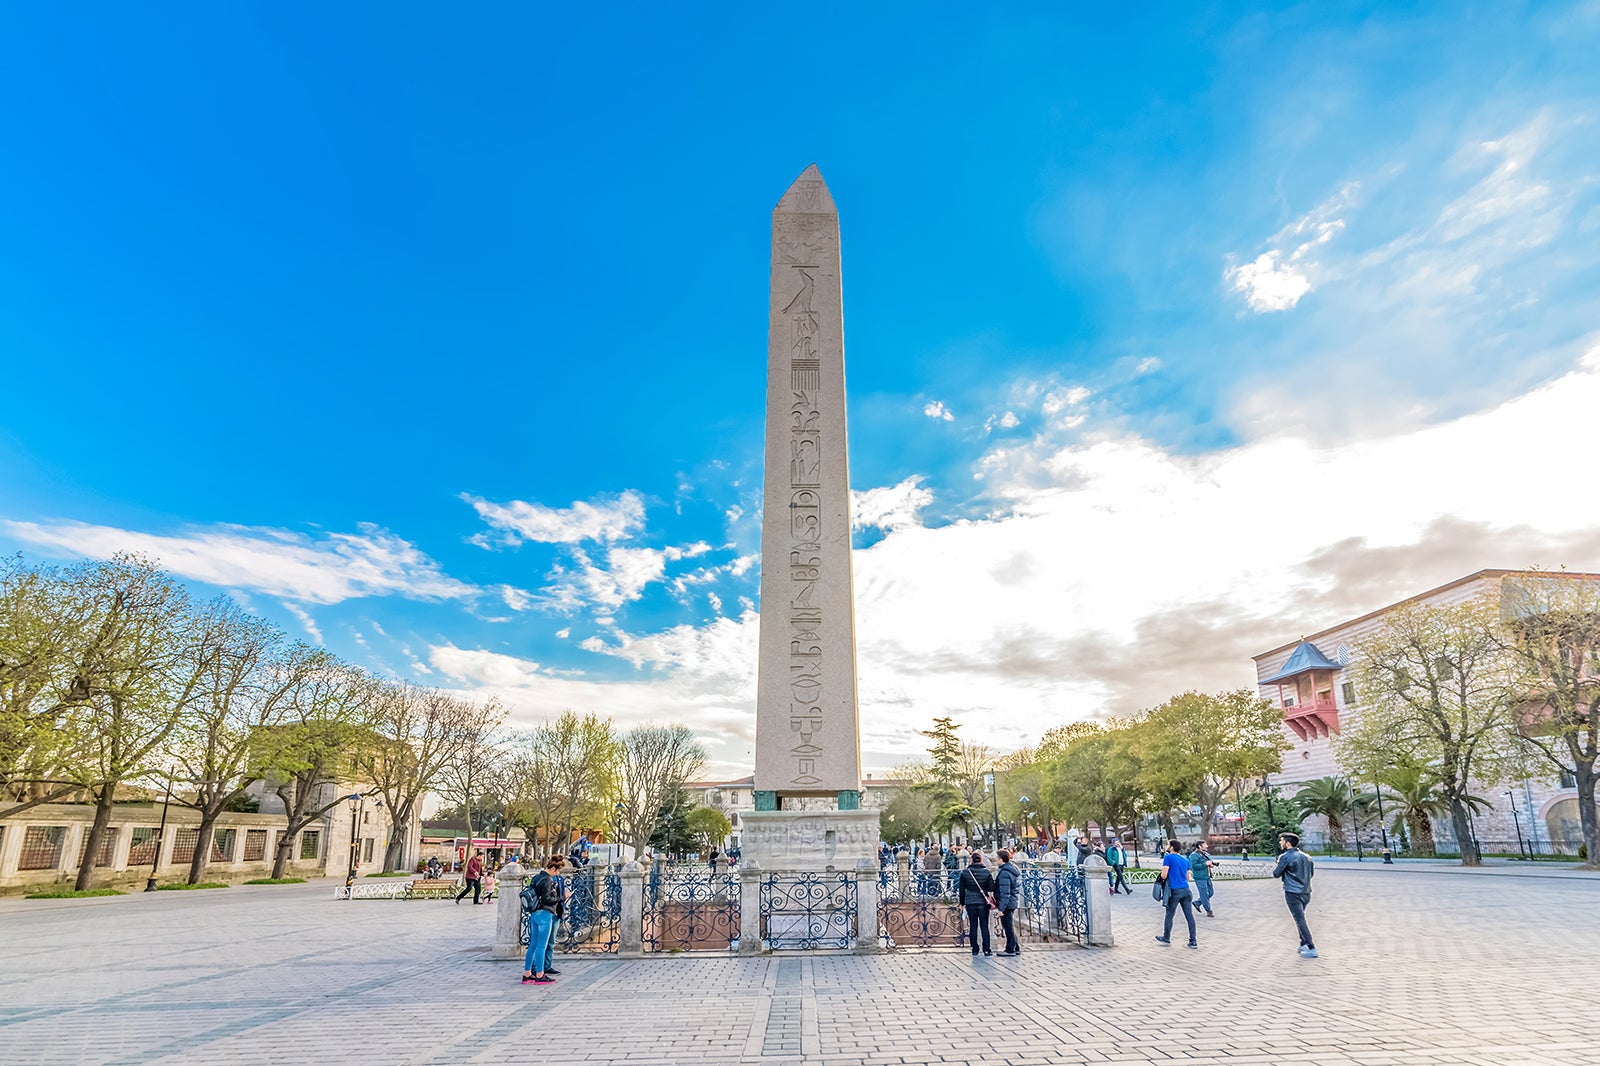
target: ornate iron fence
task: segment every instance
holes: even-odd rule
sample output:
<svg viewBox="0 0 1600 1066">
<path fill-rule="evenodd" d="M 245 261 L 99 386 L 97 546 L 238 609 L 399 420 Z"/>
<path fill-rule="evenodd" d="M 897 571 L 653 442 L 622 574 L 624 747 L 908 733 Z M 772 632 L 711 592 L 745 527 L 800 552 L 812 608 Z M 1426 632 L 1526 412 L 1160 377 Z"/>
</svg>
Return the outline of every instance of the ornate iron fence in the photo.
<svg viewBox="0 0 1600 1066">
<path fill-rule="evenodd" d="M 666 952 L 696 950 L 732 951 L 738 948 L 741 924 L 740 882 L 737 874 L 725 873 L 714 875 L 705 870 L 680 868 L 669 875 L 647 878 L 642 895 L 642 916 L 643 947 L 646 952 Z"/>
<path fill-rule="evenodd" d="M 879 923 L 881 943 L 887 948 L 930 947 L 957 947 L 966 945 L 965 915 L 941 870 L 936 873 L 931 871 L 908 871 L 904 879 L 897 875 L 880 881 L 879 904 Z"/>
<path fill-rule="evenodd" d="M 1020 904 L 1017 915 L 1018 925 L 1041 939 L 1071 940 L 1087 945 L 1087 915 L 1086 874 L 1083 867 L 1057 864 L 1031 865 L 1023 871 L 1020 888 Z"/>
<path fill-rule="evenodd" d="M 763 877 L 759 884 L 760 924 L 764 947 L 771 949 L 847 948 L 855 944 L 857 933 L 857 892 L 853 876 L 846 873 L 773 873 Z"/>
<path fill-rule="evenodd" d="M 613 953 L 618 950 L 621 909 L 621 879 L 616 869 L 596 866 L 582 868 L 561 876 L 567 895 L 563 917 L 557 927 L 555 949 L 563 953 Z M 524 903 L 518 925 L 518 944 L 525 948 L 529 940 L 529 911 Z M 504 883 L 501 890 L 520 891 L 522 886 Z"/>
</svg>

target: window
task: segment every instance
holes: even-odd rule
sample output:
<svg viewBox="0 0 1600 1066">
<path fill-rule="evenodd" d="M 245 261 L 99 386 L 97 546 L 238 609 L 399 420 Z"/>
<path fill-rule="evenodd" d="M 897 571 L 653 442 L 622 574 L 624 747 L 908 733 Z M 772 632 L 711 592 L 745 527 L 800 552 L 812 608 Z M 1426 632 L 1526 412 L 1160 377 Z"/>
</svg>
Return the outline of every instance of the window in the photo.
<svg viewBox="0 0 1600 1066">
<path fill-rule="evenodd" d="M 109 867 L 113 864 L 118 832 L 116 828 L 109 826 L 103 831 L 94 863 L 94 867 Z M 86 827 L 83 837 L 77 862 L 81 865 L 87 853 L 90 832 Z"/>
<path fill-rule="evenodd" d="M 153 863 L 156 858 L 158 844 L 157 829 L 153 827 L 134 827 L 131 831 L 131 844 L 127 863 L 130 867 Z"/>
<path fill-rule="evenodd" d="M 320 846 L 320 830 L 308 830 L 301 833 L 300 848 L 300 860 L 313 860 L 319 858 Z"/>
<path fill-rule="evenodd" d="M 267 839 L 267 829 L 251 829 L 246 831 L 243 856 L 243 860 L 247 862 L 263 861 L 265 855 Z"/>
<path fill-rule="evenodd" d="M 363 824 L 370 824 L 371 818 L 371 811 L 363 811 L 362 820 Z"/>
<path fill-rule="evenodd" d="M 183 827 L 175 830 L 173 848 L 168 861 L 173 864 L 182 864 L 192 862 L 198 846 L 199 836 L 199 829 L 190 827 Z"/>
<path fill-rule="evenodd" d="M 362 856 L 361 862 L 365 863 L 371 863 L 373 858 L 374 844 L 374 839 L 370 837 L 363 839 Z"/>
<path fill-rule="evenodd" d="M 18 871 L 31 870 L 52 870 L 59 865 L 66 832 L 66 826 L 28 826 L 25 830 L 17 867 Z"/>
<path fill-rule="evenodd" d="M 1344 703 L 1346 707 L 1353 707 L 1357 706 L 1357 702 L 1354 683 L 1347 681 L 1342 683 L 1341 690 Z"/>
<path fill-rule="evenodd" d="M 210 858 L 211 862 L 233 862 L 237 830 L 232 828 L 214 830 Z"/>
<path fill-rule="evenodd" d="M 1559 787 L 1566 789 L 1576 788 L 1577 784 L 1575 772 L 1563 770 L 1560 774 L 1559 783 Z"/>
</svg>

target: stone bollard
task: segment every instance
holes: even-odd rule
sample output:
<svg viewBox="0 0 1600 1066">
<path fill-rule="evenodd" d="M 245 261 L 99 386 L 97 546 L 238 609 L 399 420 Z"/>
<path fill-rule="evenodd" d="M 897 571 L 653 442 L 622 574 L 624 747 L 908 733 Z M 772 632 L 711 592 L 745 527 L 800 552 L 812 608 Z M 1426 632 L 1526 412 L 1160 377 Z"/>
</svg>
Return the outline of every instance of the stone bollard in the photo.
<svg viewBox="0 0 1600 1066">
<path fill-rule="evenodd" d="M 621 886 L 618 937 L 618 956 L 639 957 L 643 955 L 643 908 L 645 871 L 642 865 L 635 860 L 622 866 L 619 876 Z"/>
<path fill-rule="evenodd" d="M 1086 939 L 1089 946 L 1110 946 L 1114 944 L 1111 915 L 1111 899 L 1109 894 L 1098 892 L 1097 888 L 1105 882 L 1110 867 L 1099 855 L 1089 855 L 1082 867 L 1082 878 L 1086 907 Z"/>
<path fill-rule="evenodd" d="M 496 901 L 496 931 L 493 956 L 497 958 L 515 958 L 524 955 L 524 948 L 520 943 L 522 918 L 520 893 L 529 876 L 526 870 L 518 863 L 514 861 L 505 865 L 498 873 L 498 897 Z"/>
<path fill-rule="evenodd" d="M 855 871 L 857 912 L 856 943 L 855 949 L 857 953 L 874 953 L 882 951 L 879 924 L 879 869 L 875 859 L 860 858 Z M 903 863 L 900 869 L 906 869 Z"/>
<path fill-rule="evenodd" d="M 905 852 L 898 852 L 895 858 L 895 873 L 898 896 L 903 899 L 907 898 L 911 895 L 910 880 L 911 876 L 910 867 L 910 855 Z"/>
<path fill-rule="evenodd" d="M 739 955 L 756 955 L 762 952 L 760 901 L 760 887 L 763 874 L 759 864 L 754 858 L 741 862 L 738 870 L 740 899 L 740 940 Z"/>
</svg>

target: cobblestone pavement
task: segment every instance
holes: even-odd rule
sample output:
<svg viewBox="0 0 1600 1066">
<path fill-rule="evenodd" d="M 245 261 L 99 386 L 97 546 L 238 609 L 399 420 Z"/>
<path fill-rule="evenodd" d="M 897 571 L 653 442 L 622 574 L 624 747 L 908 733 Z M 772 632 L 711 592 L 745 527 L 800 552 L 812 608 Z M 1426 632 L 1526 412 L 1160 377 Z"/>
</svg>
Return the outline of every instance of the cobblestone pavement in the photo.
<svg viewBox="0 0 1600 1066">
<path fill-rule="evenodd" d="M 571 959 L 554 986 L 519 985 L 520 966 L 487 958 L 495 908 L 434 902 L 334 902 L 331 883 L 69 901 L 0 900 L 0 1061 L 9 1064 L 345 1063 L 408 1064 L 500 1062 L 874 1066 L 931 1063 L 1291 1063 L 1544 1064 L 1593 1062 L 1595 1040 L 1587 1025 L 1600 946 L 1600 880 L 1583 877 L 1442 876 L 1416 868 L 1366 866 L 1320 870 L 1310 916 L 1323 958 L 1302 961 L 1278 886 L 1272 882 L 1222 883 L 1213 919 L 1200 918 L 1200 951 L 1155 944 L 1160 911 L 1144 891 L 1115 901 L 1116 948 L 1031 950 L 1019 959 L 971 959 L 965 952 L 754 959 L 669 957 L 642 961 Z"/>
</svg>

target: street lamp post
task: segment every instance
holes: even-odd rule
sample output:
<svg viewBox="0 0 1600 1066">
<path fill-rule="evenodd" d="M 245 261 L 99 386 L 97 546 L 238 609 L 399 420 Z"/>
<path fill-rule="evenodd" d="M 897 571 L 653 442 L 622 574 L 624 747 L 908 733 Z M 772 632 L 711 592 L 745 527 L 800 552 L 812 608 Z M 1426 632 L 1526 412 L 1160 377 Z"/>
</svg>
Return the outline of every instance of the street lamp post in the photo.
<svg viewBox="0 0 1600 1066">
<path fill-rule="evenodd" d="M 1519 848 L 1519 854 L 1525 858 L 1527 857 L 1527 853 L 1524 847 L 1522 834 L 1520 828 L 1520 818 L 1518 809 L 1515 802 L 1514 792 L 1507 790 L 1506 795 L 1511 799 L 1511 808 L 1516 829 Z"/>
<path fill-rule="evenodd" d="M 1375 794 L 1380 820 L 1380 831 L 1383 848 L 1383 860 L 1385 864 L 1393 864 L 1392 854 L 1387 834 L 1384 812 L 1382 802 L 1382 783 L 1375 783 Z"/>
<path fill-rule="evenodd" d="M 356 878 L 358 857 L 358 825 L 357 820 L 362 798 L 359 794 L 352 794 L 347 797 L 351 814 L 351 824 L 349 865 L 346 886 L 352 887 Z"/>
<path fill-rule="evenodd" d="M 625 805 L 619 800 L 614 806 L 613 813 L 614 836 L 613 845 L 613 864 L 620 865 L 622 857 L 620 853 L 622 832 L 622 827 Z"/>
<path fill-rule="evenodd" d="M 1000 845 L 1000 830 L 998 814 L 997 789 L 995 785 L 995 776 L 992 772 L 985 774 L 984 780 L 991 794 L 993 816 L 992 847 L 997 849 Z"/>
<path fill-rule="evenodd" d="M 173 781 L 173 774 L 169 772 L 166 785 L 160 825 L 155 841 L 154 855 L 152 859 L 151 873 L 147 881 L 145 892 L 155 891 L 157 887 L 157 871 L 164 844 L 164 838 Z"/>
</svg>

